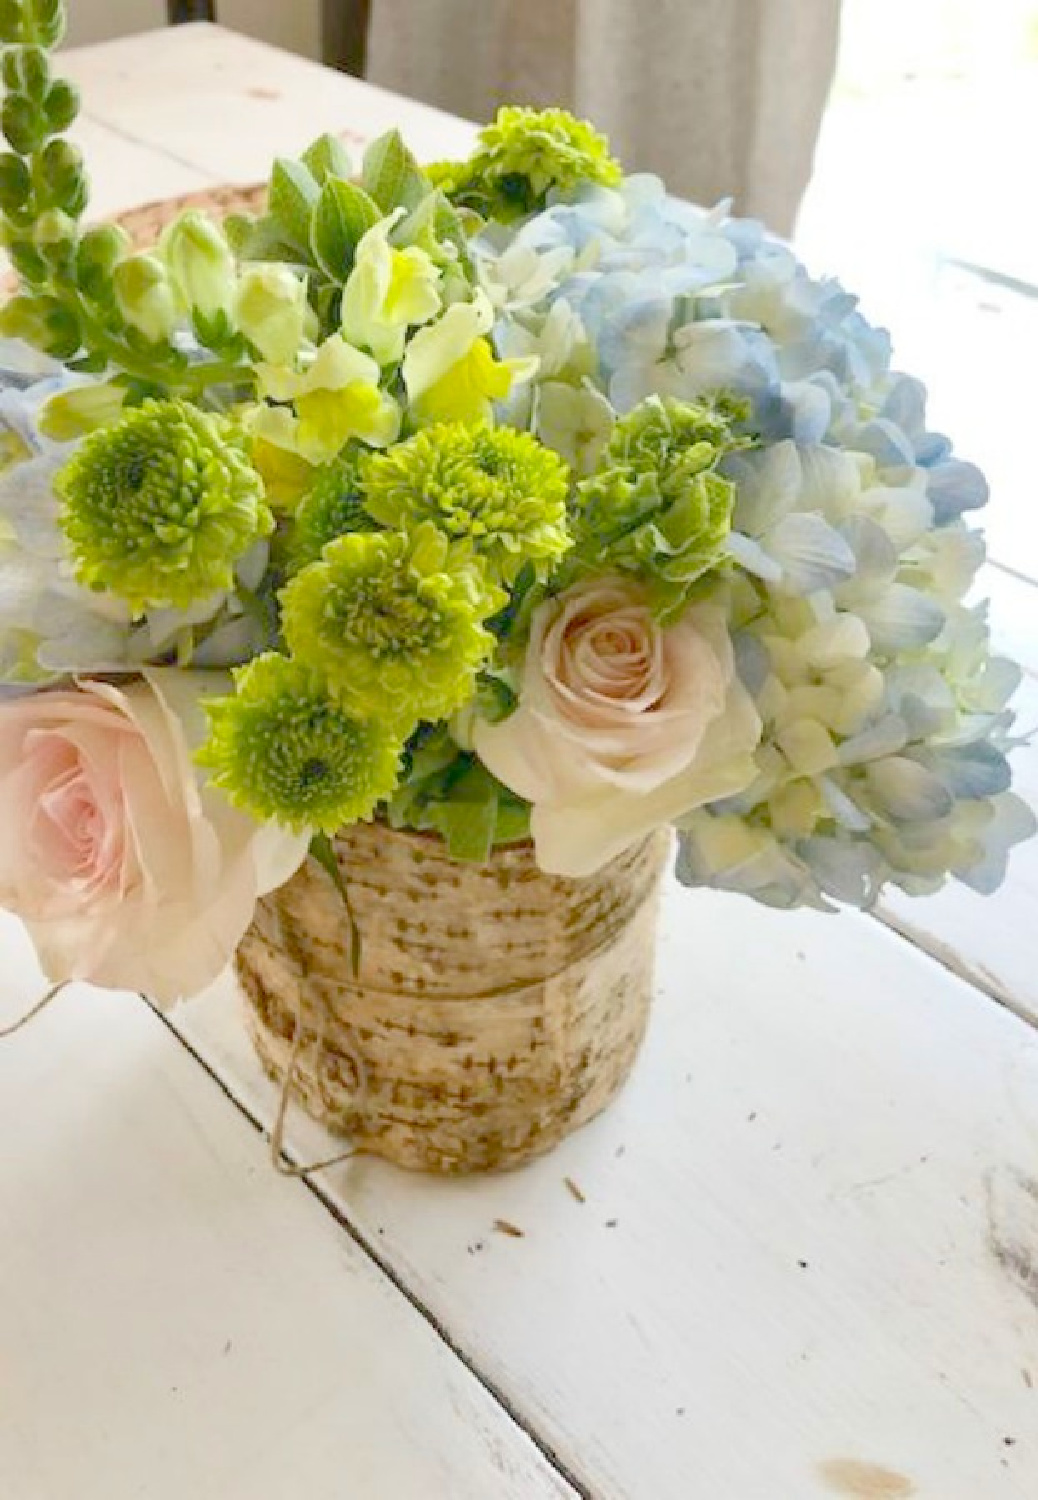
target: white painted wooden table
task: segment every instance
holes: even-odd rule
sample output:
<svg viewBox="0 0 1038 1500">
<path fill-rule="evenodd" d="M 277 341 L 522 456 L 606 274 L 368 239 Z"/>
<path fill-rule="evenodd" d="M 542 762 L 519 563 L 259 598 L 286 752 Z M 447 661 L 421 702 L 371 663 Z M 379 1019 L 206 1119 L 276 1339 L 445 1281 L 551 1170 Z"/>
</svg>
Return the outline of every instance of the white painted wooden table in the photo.
<svg viewBox="0 0 1038 1500">
<path fill-rule="evenodd" d="M 606 1500 L 1001 1500 L 1038 1494 L 1038 845 L 1019 852 L 1005 890 L 985 904 L 957 891 L 925 903 L 890 902 L 882 919 L 774 914 L 722 896 L 669 893 L 664 916 L 658 999 L 647 1045 L 630 1086 L 614 1109 L 547 1159 L 513 1176 L 462 1182 L 422 1180 L 365 1159 L 291 1182 L 271 1171 L 265 1138 L 274 1096 L 246 1044 L 229 984 L 161 1022 L 140 1000 L 74 988 L 0 1052 L 0 1496 L 7 1500 L 499 1500 L 591 1495 Z M 87 102 L 79 133 L 93 163 L 99 214 L 216 182 L 260 178 L 274 150 L 293 151 L 325 128 L 361 142 L 396 121 L 429 158 L 464 149 L 470 127 L 214 28 L 191 27 L 68 55 Z M 1012 557 L 1018 576 L 987 569 L 996 633 L 1028 666 L 1022 718 L 1038 725 L 1038 560 Z M 39 977 L 17 923 L 3 920 L 1 1022 L 37 992 Z M 294 1121 L 291 1148 L 304 1161 L 327 1149 L 315 1126 Z M 1038 799 L 1038 749 L 1018 760 L 1019 786 Z M 1002 506 L 1031 504 L 1026 475 Z M 521 1227 L 521 1239 L 494 1231 L 499 1218 Z"/>
</svg>

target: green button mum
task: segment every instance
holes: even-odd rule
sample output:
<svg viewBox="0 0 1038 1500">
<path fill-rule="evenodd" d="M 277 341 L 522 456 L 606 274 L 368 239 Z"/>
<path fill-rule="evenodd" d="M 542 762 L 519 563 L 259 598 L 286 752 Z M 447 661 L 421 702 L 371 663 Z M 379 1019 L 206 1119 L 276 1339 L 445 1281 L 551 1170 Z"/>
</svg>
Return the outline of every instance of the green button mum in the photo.
<svg viewBox="0 0 1038 1500">
<path fill-rule="evenodd" d="M 359 720 L 331 698 L 320 676 L 304 665 L 269 652 L 234 672 L 235 694 L 206 703 L 211 736 L 196 758 L 233 803 L 262 821 L 273 819 L 299 833 L 311 827 L 330 834 L 345 825 L 370 816 L 378 804 L 393 794 L 399 776 L 403 737 L 374 720 Z"/>
<path fill-rule="evenodd" d="M 177 400 L 147 400 L 111 426 L 89 435 L 57 477 L 56 486 L 61 502 L 60 523 L 69 545 L 79 583 L 109 591 L 128 602 L 137 614 L 152 606 L 183 607 L 234 585 L 234 563 L 259 539 L 273 531 L 273 518 L 264 501 L 262 481 L 246 460 L 229 421 Z"/>
<path fill-rule="evenodd" d="M 459 422 L 434 425 L 366 462 L 362 477 L 366 508 L 376 520 L 389 527 L 399 527 L 428 518 L 450 537 L 467 539 L 493 575 L 510 585 L 526 562 L 531 563 L 540 575 L 549 570 L 572 544 L 566 520 L 569 469 L 561 458 L 528 434 L 506 427 L 474 426 Z"/>
<path fill-rule="evenodd" d="M 452 543 L 428 521 L 408 535 L 401 532 L 353 533 L 326 544 L 321 559 L 296 575 L 281 593 L 283 630 L 292 654 L 323 674 L 347 709 L 361 717 L 388 717 L 400 723 L 445 717 L 472 695 L 476 672 L 493 650 L 494 638 L 482 622 L 504 604 L 506 595 L 487 586 L 480 567 L 466 547 Z"/>
<path fill-rule="evenodd" d="M 312 485 L 300 501 L 293 519 L 288 542 L 288 572 L 294 574 L 320 559 L 324 545 L 342 535 L 354 531 L 377 530 L 377 524 L 365 510 L 360 490 L 359 467 L 354 457 L 344 455 L 317 471 Z"/>
</svg>

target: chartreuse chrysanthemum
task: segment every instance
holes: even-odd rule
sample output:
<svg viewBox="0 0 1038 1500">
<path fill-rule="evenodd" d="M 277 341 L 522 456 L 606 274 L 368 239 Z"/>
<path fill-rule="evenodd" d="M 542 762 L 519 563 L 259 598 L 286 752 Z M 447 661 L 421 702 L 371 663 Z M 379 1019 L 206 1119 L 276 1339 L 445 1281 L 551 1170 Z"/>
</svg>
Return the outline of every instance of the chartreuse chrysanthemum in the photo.
<svg viewBox="0 0 1038 1500">
<path fill-rule="evenodd" d="M 512 429 L 451 423 L 430 427 L 384 453 L 372 456 L 364 466 L 362 480 L 367 511 L 386 527 L 399 527 L 428 518 L 452 538 L 467 538 L 493 575 L 510 584 L 526 562 L 544 574 L 571 544 L 566 518 L 569 470 L 563 460 L 529 434 Z"/>
<path fill-rule="evenodd" d="M 235 693 L 206 703 L 211 735 L 196 757 L 233 804 L 261 820 L 273 819 L 298 832 L 311 827 L 330 834 L 343 825 L 370 816 L 376 806 L 393 792 L 399 775 L 403 736 L 380 719 L 357 719 L 329 693 L 320 675 L 301 663 L 267 652 L 234 672 Z"/>
<path fill-rule="evenodd" d="M 227 420 L 176 400 L 147 400 L 111 426 L 89 434 L 56 479 L 61 504 L 60 520 L 80 583 L 112 592 L 139 612 L 152 605 L 180 608 L 233 585 L 233 564 L 257 539 L 271 532 L 274 521 L 263 499 L 262 481 L 245 457 L 237 433 Z"/>
<path fill-rule="evenodd" d="M 651 396 L 616 423 L 595 473 L 578 484 L 574 530 L 577 543 L 573 556 L 578 569 L 617 570 L 644 578 L 659 616 L 670 617 L 682 607 L 693 584 L 721 561 L 730 529 L 735 494 L 734 485 L 716 470 L 723 456 L 747 444 L 732 433 L 731 418 L 738 414 L 730 403 L 705 404 Z"/>
<path fill-rule="evenodd" d="M 588 123 L 559 108 L 538 110 L 510 105 L 500 109 L 493 123 L 481 130 L 477 149 L 467 162 L 434 164 L 431 179 L 460 206 L 468 207 L 505 223 L 544 207 L 549 190 L 567 196 L 583 181 L 614 186 L 621 180 L 621 166 L 610 154 L 608 140 Z"/>
<path fill-rule="evenodd" d="M 377 530 L 378 526 L 365 508 L 360 486 L 359 466 L 355 456 L 347 454 L 315 471 L 312 485 L 297 506 L 288 541 L 288 571 L 293 574 L 319 560 L 325 544 L 348 532 Z"/>
<path fill-rule="evenodd" d="M 477 669 L 489 656 L 495 640 L 482 622 L 505 603 L 505 594 L 486 585 L 481 567 L 466 546 L 452 543 L 428 521 L 408 533 L 398 532 L 352 533 L 325 545 L 321 560 L 298 572 L 281 593 L 283 629 L 293 655 L 322 673 L 349 712 L 402 722 L 446 717 L 471 694 Z"/>
</svg>

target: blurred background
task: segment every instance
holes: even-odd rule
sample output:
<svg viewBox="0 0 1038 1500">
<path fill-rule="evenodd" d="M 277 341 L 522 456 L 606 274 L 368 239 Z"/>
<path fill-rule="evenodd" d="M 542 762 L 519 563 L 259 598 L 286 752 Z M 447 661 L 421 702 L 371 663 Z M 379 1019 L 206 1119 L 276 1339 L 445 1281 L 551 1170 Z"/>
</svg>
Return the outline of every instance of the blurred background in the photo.
<svg viewBox="0 0 1038 1500">
<path fill-rule="evenodd" d="M 1038 345 L 1038 180 L 1031 155 L 1038 138 L 1038 0 L 657 0 L 652 8 L 625 0 L 291 0 L 217 0 L 212 8 L 222 24 L 476 119 L 486 117 L 500 100 L 569 103 L 607 129 L 626 165 L 660 169 L 674 188 L 704 201 L 732 191 L 741 210 L 757 214 L 792 239 L 813 272 L 835 274 L 860 295 L 865 315 L 893 330 L 897 366 L 919 373 L 931 389 L 931 424 L 955 433 L 957 450 L 981 464 L 1002 501 L 985 513 L 991 554 L 1005 567 L 1038 578 L 1038 504 L 1031 492 L 1032 349 Z M 173 11 L 188 19 L 211 9 L 197 0 L 70 0 L 70 46 L 164 25 Z M 672 37 L 687 38 L 676 60 Z"/>
</svg>

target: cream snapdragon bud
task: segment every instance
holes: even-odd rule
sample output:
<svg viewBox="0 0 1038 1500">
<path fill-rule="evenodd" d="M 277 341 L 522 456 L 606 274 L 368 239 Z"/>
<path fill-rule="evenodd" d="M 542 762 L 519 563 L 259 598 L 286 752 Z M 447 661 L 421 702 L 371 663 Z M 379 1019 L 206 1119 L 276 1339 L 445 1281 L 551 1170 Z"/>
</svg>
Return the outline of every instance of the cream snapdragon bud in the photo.
<svg viewBox="0 0 1038 1500">
<path fill-rule="evenodd" d="M 160 237 L 158 249 L 167 267 L 173 288 L 182 305 L 205 318 L 211 318 L 222 312 L 230 315 L 236 287 L 236 263 L 230 247 L 220 228 L 199 211 L 189 211 L 170 224 Z"/>
<path fill-rule="evenodd" d="M 317 335 L 316 319 L 307 301 L 305 282 L 285 267 L 273 264 L 259 264 L 246 267 L 239 278 L 234 305 L 235 324 L 268 363 L 282 365 L 291 363 L 304 340 Z"/>
<path fill-rule="evenodd" d="M 112 284 L 119 310 L 126 321 L 153 344 L 167 340 L 177 321 L 176 299 L 164 263 L 155 254 L 138 254 L 126 258 L 115 267 L 112 274 Z"/>
</svg>

